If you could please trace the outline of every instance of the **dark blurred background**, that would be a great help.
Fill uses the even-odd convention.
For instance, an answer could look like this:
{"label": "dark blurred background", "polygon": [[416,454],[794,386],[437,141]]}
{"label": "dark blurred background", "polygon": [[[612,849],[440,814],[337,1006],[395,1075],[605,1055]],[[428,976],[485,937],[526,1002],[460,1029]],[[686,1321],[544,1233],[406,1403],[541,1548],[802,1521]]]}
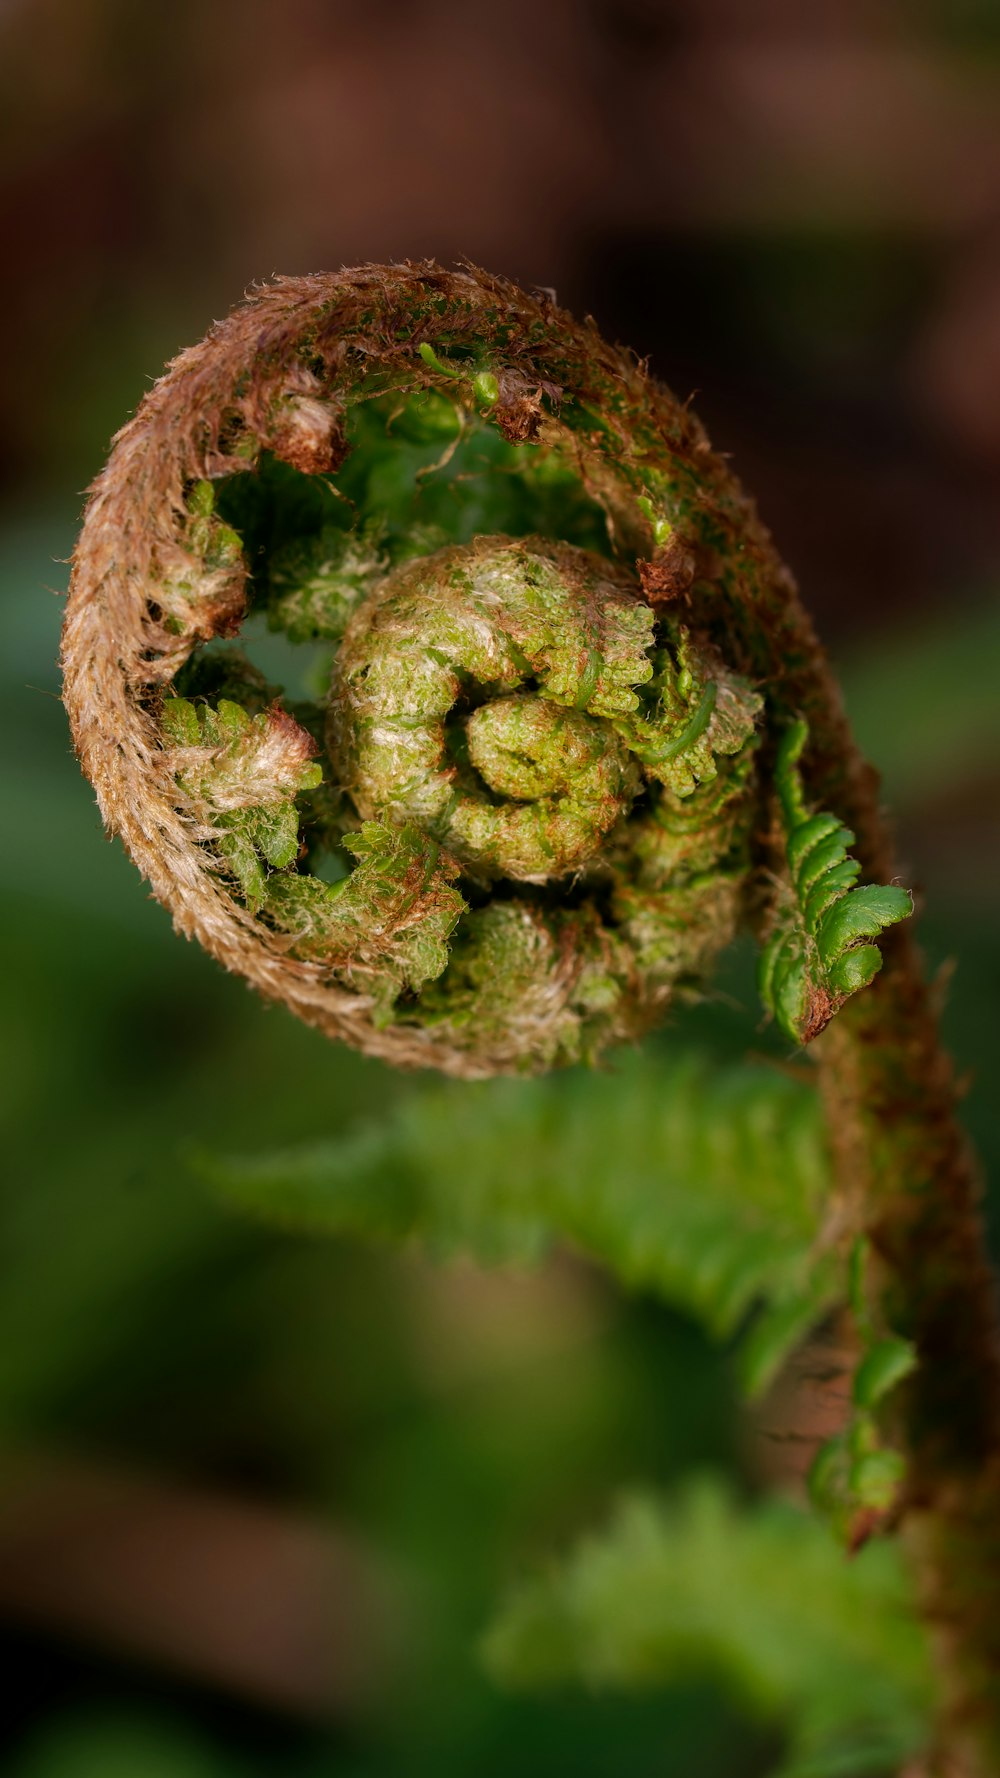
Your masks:
{"label": "dark blurred background", "polygon": [[[771,1756],[766,1733],[697,1683],[645,1701],[500,1698],[478,1671],[474,1642],[503,1583],[599,1516],[621,1482],[668,1485],[693,1469],[726,1468],[752,1486],[758,1461],[741,1430],[728,1358],[681,1317],[618,1293],[569,1257],[522,1277],[307,1241],[241,1224],[215,1204],[184,1162],[191,1143],[253,1148],[331,1132],[417,1086],[323,1043],[180,942],[100,823],[69,749],[55,663],[65,569],[85,486],[153,376],[255,280],[371,259],[465,257],[556,294],[641,354],[700,414],[758,499],[843,674],[850,707],[898,815],[902,867],[927,907],[921,928],[986,1171],[997,1169],[1000,803],[1000,10],[993,0],[755,0],[462,0],[180,0],[164,9],[118,0],[0,0],[0,334],[2,725],[10,756],[3,820],[3,1271],[0,1307],[0,1769],[21,1778],[387,1778],[390,1773],[752,1776]],[[759,1038],[746,958],[735,958],[717,1000],[676,1020],[669,1039],[739,1051]]]}

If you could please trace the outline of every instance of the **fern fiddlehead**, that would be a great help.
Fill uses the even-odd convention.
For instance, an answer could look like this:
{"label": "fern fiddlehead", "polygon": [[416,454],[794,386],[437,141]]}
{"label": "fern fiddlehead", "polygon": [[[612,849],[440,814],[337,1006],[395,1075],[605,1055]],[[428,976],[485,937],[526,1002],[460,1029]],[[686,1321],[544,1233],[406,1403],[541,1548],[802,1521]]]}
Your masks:
{"label": "fern fiddlehead", "polygon": [[[905,1342],[917,1361],[890,1394],[892,1431],[911,1461],[906,1508],[930,1621],[943,1625],[956,1770],[985,1774],[1000,1746],[1000,1632],[976,1605],[987,1573],[1000,1580],[1000,1369],[975,1211],[976,1179],[953,1118],[954,1091],[906,928],[894,931],[910,904],[898,888],[872,776],[852,744],[829,671],[788,575],[745,496],[691,414],[632,359],[540,298],[480,272],[408,265],[276,281],[176,360],[122,432],[92,495],[76,555],[63,644],[66,701],[78,752],[103,811],[181,930],[314,1026],[393,1062],[469,1076],[532,1071],[591,1056],[653,1024],[742,924],[761,937],[763,998],[790,1039],[815,1044],[836,1158],[843,1240],[869,1239],[874,1337]],[[234,642],[254,655],[270,633],[302,649],[301,684],[280,688]]]}
{"label": "fern fiddlehead", "polygon": [[[631,361],[553,308],[482,275],[424,268],[383,268],[282,284],[260,294],[171,369],[119,440],[83,528],[66,631],[66,692],[82,757],[107,814],[183,930],[324,1030],[400,1063],[434,1064],[458,1075],[533,1070],[596,1055],[611,1041],[641,1034],[750,917],[769,793],[759,757],[796,705],[725,606],[751,597],[767,557],[763,535],[691,419]],[[297,698],[267,684],[232,641],[242,625],[251,647],[263,625],[311,651],[311,695]]]}

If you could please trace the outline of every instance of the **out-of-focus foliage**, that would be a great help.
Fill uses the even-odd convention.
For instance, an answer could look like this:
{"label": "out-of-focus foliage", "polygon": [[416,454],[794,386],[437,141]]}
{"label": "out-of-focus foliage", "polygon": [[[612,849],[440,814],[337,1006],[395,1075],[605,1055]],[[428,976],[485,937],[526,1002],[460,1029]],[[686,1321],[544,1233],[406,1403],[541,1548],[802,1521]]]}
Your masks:
{"label": "out-of-focus foliage", "polygon": [[980,598],[957,614],[957,621],[880,639],[852,664],[848,679],[851,710],[863,748],[877,764],[893,806],[902,810],[954,792],[968,774],[978,777],[1000,758],[1000,700],[997,695],[997,664],[1000,659],[1000,602]]}
{"label": "out-of-focus foliage", "polygon": [[789,1741],[779,1778],[829,1778],[894,1772],[925,1740],[931,1688],[927,1656],[896,1548],[873,1544],[847,1563],[820,1524],[778,1500],[741,1509],[717,1482],[694,1481],[670,1504],[638,1496],[621,1503],[606,1533],[586,1539],[557,1570],[514,1591],[483,1645],[489,1667],[504,1683],[527,1688],[582,1681],[592,1687],[652,1688],[704,1669],[723,1675],[750,1709],[781,1724]]}
{"label": "out-of-focus foliage", "polygon": [[759,1063],[717,1068],[702,1054],[649,1052],[619,1056],[604,1074],[432,1089],[406,1099],[389,1115],[314,1146],[235,1159],[205,1158],[201,1167],[236,1205],[289,1227],[399,1241],[414,1236],[437,1258],[467,1252],[485,1264],[538,1261],[556,1238],[568,1239],[610,1268],[626,1287],[650,1290],[699,1319],[717,1339],[731,1334],[761,1300],[768,1312],[755,1324],[746,1354],[746,1380],[753,1390],[767,1383],[786,1352],[843,1290],[842,1270],[816,1242],[830,1170],[820,1106],[808,1082]]}
{"label": "out-of-focus foliage", "polygon": [[[224,1752],[208,1739],[164,1721],[133,1716],[87,1716],[73,1717],[54,1729],[40,1733],[8,1769],[8,1778],[253,1778],[254,1766]],[[289,1772],[288,1778],[299,1778],[299,1768]]]}

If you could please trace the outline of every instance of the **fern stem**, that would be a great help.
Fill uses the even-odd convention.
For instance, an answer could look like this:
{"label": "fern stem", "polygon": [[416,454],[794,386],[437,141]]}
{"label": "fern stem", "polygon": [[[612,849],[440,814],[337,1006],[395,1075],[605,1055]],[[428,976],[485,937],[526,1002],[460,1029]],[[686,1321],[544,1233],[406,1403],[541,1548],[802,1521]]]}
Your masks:
{"label": "fern stem", "polygon": [[[824,1100],[843,1220],[869,1237],[876,1259],[872,1311],[886,1330],[914,1343],[918,1364],[892,1396],[893,1433],[908,1461],[900,1527],[913,1567],[920,1606],[935,1648],[942,1703],[939,1737],[927,1778],[993,1778],[1000,1766],[1000,1338],[995,1287],[979,1207],[981,1184],[974,1157],[958,1121],[954,1070],[942,1042],[920,954],[908,929],[897,927],[883,939],[883,970],[867,990],[851,999],[812,1046]],[[890,827],[879,805],[877,776],[859,753],[844,717],[840,695],[804,611],[790,602],[780,624],[784,657],[801,663],[788,694],[808,715],[815,751],[811,787],[850,822],[867,878],[888,881],[895,871]]]}
{"label": "fern stem", "polygon": [[[104,812],[182,931],[319,1029],[402,1066],[435,1066],[460,1077],[543,1070],[644,1032],[749,915],[767,941],[768,1000],[786,1031],[816,1047],[847,1217],[878,1255],[874,1319],[919,1359],[891,1399],[911,1471],[904,1525],[945,1678],[944,1756],[966,1778],[1000,1770],[1000,1358],[972,1164],[954,1117],[954,1088],[912,942],[892,931],[883,972],[871,939],[910,911],[898,889],[874,775],[854,746],[827,663],[790,577],[746,496],[693,417],[634,360],[542,299],[478,271],[422,263],[286,280],[261,290],[169,369],[122,432],[93,493],[77,551],[64,635],[65,696],[77,748]],[[292,640],[320,643],[333,658],[327,693],[291,714],[227,643],[252,607]]]}
{"label": "fern stem", "polygon": [[[836,1220],[868,1236],[876,1260],[870,1308],[881,1328],[914,1343],[918,1363],[892,1396],[892,1435],[907,1459],[907,1484],[897,1512],[916,1583],[920,1607],[935,1649],[941,1701],[938,1737],[926,1778],[994,1778],[1000,1767],[1000,1342],[996,1294],[979,1207],[981,1184],[974,1157],[957,1118],[957,1092],[920,956],[909,930],[897,926],[883,938],[883,969],[866,991],[851,998],[812,1045],[835,1163]],[[889,882],[896,870],[890,826],[879,803],[879,777],[858,751],[843,711],[841,695],[808,617],[792,594],[779,609],[760,601],[747,647],[757,656],[771,650],[774,696],[808,717],[811,745],[809,790],[851,824],[866,879]]]}
{"label": "fern stem", "polygon": [[919,1363],[894,1395],[895,1431],[909,1459],[902,1529],[914,1568],[921,1607],[935,1646],[943,1698],[940,1770],[984,1778],[1000,1769],[1000,1375],[995,1297],[977,1205],[979,1186],[975,1165],[955,1118],[955,1087],[912,939],[898,931],[886,945],[884,970],[868,994],[858,996],[820,1039],[816,1052],[843,1194],[850,1200],[879,1260],[874,1287],[885,1326],[915,1344]]}

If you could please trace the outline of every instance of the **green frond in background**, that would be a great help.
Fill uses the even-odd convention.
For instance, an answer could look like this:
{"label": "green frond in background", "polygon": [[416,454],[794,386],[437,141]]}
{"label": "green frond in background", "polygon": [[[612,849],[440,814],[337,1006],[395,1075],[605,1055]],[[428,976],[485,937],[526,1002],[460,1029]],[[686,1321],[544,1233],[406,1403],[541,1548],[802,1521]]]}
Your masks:
{"label": "green frond in background", "polygon": [[467,1252],[486,1264],[536,1261],[556,1239],[569,1241],[607,1266],[628,1287],[649,1290],[701,1320],[716,1337],[729,1337],[758,1303],[765,1306],[743,1351],[744,1377],[751,1390],[764,1386],[787,1351],[843,1292],[843,1268],[834,1255],[819,1255],[814,1244],[830,1172],[819,1104],[809,1085],[772,1067],[749,1063],[713,1068],[698,1054],[670,1058],[650,1053],[624,1058],[614,1070],[596,1076],[577,1073],[555,1082],[516,1081],[429,1090],[404,1100],[380,1122],[349,1130],[339,1139],[247,1158],[199,1157],[200,1170],[239,1208],[294,1228],[396,1241],[415,1238],[439,1258]]}
{"label": "green frond in background", "polygon": [[9,1778],[257,1778],[252,1768],[239,1758],[217,1749],[208,1738],[163,1719],[81,1712],[41,1733],[9,1771]]}
{"label": "green frond in background", "polygon": [[862,867],[848,852],[855,836],[832,814],[811,812],[805,802],[798,764],[808,739],[807,725],[800,720],[788,729],[779,748],[775,766],[775,780],[785,831],[789,879],[778,907],[776,924],[761,956],[759,979],[762,1000],[788,1038],[803,1044],[818,1034],[848,997],[868,985],[881,968],[881,953],[871,940],[913,912],[910,892],[895,886],[856,885]]}
{"label": "green frond in background", "polygon": [[639,1496],[623,1501],[605,1534],[586,1539],[558,1569],[515,1590],[485,1637],[483,1652],[490,1673],[508,1687],[535,1689],[581,1682],[593,1688],[649,1688],[667,1685],[706,1671],[728,1683],[750,1711],[782,1728],[788,1740],[779,1778],[859,1778],[892,1773],[926,1741],[930,1686],[927,1657],[895,1548],[874,1544],[848,1562],[822,1526],[786,1503],[773,1500],[742,1509],[719,1481],[701,1477],[670,1504]]}

